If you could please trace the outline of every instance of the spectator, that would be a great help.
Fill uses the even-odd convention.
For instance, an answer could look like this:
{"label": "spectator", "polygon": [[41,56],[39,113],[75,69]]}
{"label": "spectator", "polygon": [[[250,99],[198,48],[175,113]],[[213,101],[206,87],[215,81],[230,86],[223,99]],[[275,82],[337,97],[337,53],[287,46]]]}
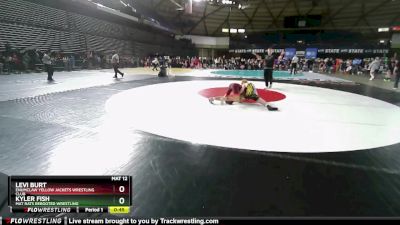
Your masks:
{"label": "spectator", "polygon": [[26,70],[30,69],[31,57],[30,57],[28,52],[26,51],[24,54],[22,59],[23,69]]}
{"label": "spectator", "polygon": [[53,77],[54,70],[52,61],[50,57],[50,51],[47,51],[44,55],[42,59],[42,61],[45,67],[45,69],[47,72],[48,76],[47,80],[50,81],[54,81],[52,77]]}
{"label": "spectator", "polygon": [[68,66],[68,71],[72,71],[75,66],[74,63],[75,65],[75,60],[73,54],[71,54],[68,58],[68,63],[69,61]]}
{"label": "spectator", "polygon": [[396,66],[396,62],[394,57],[388,62],[387,75],[384,79],[384,81],[390,81],[392,76],[395,76],[394,71],[394,70]]}
{"label": "spectator", "polygon": [[380,61],[379,57],[376,57],[374,61],[371,63],[369,67],[371,79],[370,77],[371,82],[375,77],[378,71],[379,71],[380,65]]}
{"label": "spectator", "polygon": [[395,65],[394,72],[395,78],[394,89],[397,89],[398,87],[399,82],[400,78],[400,62],[398,58],[395,61]]}
{"label": "spectator", "polygon": [[0,74],[4,73],[3,72],[4,66],[5,58],[0,52]]}
{"label": "spectator", "polygon": [[67,56],[64,56],[62,59],[64,67],[64,70],[67,71],[69,67],[69,60]]}

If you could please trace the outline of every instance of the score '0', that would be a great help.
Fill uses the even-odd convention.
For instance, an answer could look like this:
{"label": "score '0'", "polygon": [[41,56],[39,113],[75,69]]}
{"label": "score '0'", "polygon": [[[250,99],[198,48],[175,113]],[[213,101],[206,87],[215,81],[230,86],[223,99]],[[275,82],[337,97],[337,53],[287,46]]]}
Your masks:
{"label": "score '0'", "polygon": [[[122,196],[119,200],[119,202],[122,206],[125,202],[125,200]],[[125,187],[124,186],[120,186],[119,189],[120,192],[123,193],[125,192]]]}

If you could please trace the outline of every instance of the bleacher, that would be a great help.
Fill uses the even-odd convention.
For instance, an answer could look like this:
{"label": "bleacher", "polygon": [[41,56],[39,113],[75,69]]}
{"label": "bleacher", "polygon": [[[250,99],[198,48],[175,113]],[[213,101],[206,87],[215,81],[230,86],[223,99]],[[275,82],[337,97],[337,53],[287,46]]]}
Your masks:
{"label": "bleacher", "polygon": [[2,0],[0,3],[0,21],[8,21],[12,22],[44,26],[51,28],[63,29],[67,28],[68,23],[67,22],[66,11],[60,10],[37,4],[21,0],[14,0],[6,1]]}
{"label": "bleacher", "polygon": [[[38,49],[45,50],[49,49],[57,51],[72,52],[80,51],[85,44],[83,35],[78,33],[69,32],[65,32],[57,30],[47,29],[35,27],[24,25],[5,23],[0,22],[0,40],[4,40],[10,43],[11,46],[18,49]],[[4,51],[4,43],[0,43],[0,51]]]}
{"label": "bleacher", "polygon": [[102,52],[112,50],[116,50],[122,54],[131,55],[132,55],[132,45],[131,43],[127,41],[109,38],[90,35],[86,35],[88,45],[87,48],[92,51]]}
{"label": "bleacher", "polygon": [[122,32],[123,29],[122,26],[105,21],[99,20],[98,19],[85,16],[73,13],[70,13],[70,17],[71,23],[75,24],[77,30],[84,33],[95,34],[105,36],[109,36],[119,38],[123,37]]}
{"label": "bleacher", "polygon": [[6,41],[15,48],[20,49],[38,49],[45,50],[50,49],[55,51],[68,52],[97,51],[110,51],[114,49],[126,55],[132,55],[143,56],[150,53],[161,52],[178,55],[179,51],[191,47],[186,43],[178,41],[167,35],[129,27],[106,21],[46,6],[23,0],[0,0],[0,51],[4,51]]}

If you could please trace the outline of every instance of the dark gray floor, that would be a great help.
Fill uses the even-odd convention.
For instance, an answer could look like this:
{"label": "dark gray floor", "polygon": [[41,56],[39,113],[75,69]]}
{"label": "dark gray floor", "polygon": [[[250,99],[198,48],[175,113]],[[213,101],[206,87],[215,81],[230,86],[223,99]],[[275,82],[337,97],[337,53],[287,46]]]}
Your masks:
{"label": "dark gray floor", "polygon": [[[185,216],[400,216],[400,144],[378,149],[352,152],[315,154],[294,154],[253,152],[199,145],[177,141],[133,130],[130,135],[136,140],[129,143],[129,151],[120,157],[125,159],[120,165],[103,163],[97,170],[104,174],[125,174],[133,176],[133,216],[144,217]],[[45,175],[64,167],[55,165],[55,150],[63,143],[76,139],[99,140],[99,128],[105,121],[105,103],[108,98],[121,91],[145,85],[195,79],[190,77],[178,77],[171,79],[142,76],[141,79],[95,87],[86,88],[0,102],[0,172],[9,175]],[[400,106],[400,97],[398,93],[361,85],[346,85],[315,83],[307,83],[311,85],[347,91],[377,98]],[[90,166],[97,161],[102,162],[109,154],[93,149],[78,149],[60,159],[70,166],[70,170],[78,173],[85,159]],[[4,206],[5,193],[4,175],[0,175],[0,205]],[[110,141],[117,146],[127,140],[121,138]],[[85,150],[95,152],[91,155],[83,154]]]}

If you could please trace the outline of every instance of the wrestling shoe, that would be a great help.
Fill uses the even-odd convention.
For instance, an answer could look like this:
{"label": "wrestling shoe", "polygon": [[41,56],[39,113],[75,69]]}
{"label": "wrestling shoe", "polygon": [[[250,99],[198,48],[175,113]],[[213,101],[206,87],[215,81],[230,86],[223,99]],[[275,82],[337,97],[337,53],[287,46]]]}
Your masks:
{"label": "wrestling shoe", "polygon": [[212,98],[207,99],[209,100],[210,104],[213,104],[214,106],[214,99]]}
{"label": "wrestling shoe", "polygon": [[276,111],[279,109],[277,107],[273,107],[269,105],[266,106],[269,111]]}

